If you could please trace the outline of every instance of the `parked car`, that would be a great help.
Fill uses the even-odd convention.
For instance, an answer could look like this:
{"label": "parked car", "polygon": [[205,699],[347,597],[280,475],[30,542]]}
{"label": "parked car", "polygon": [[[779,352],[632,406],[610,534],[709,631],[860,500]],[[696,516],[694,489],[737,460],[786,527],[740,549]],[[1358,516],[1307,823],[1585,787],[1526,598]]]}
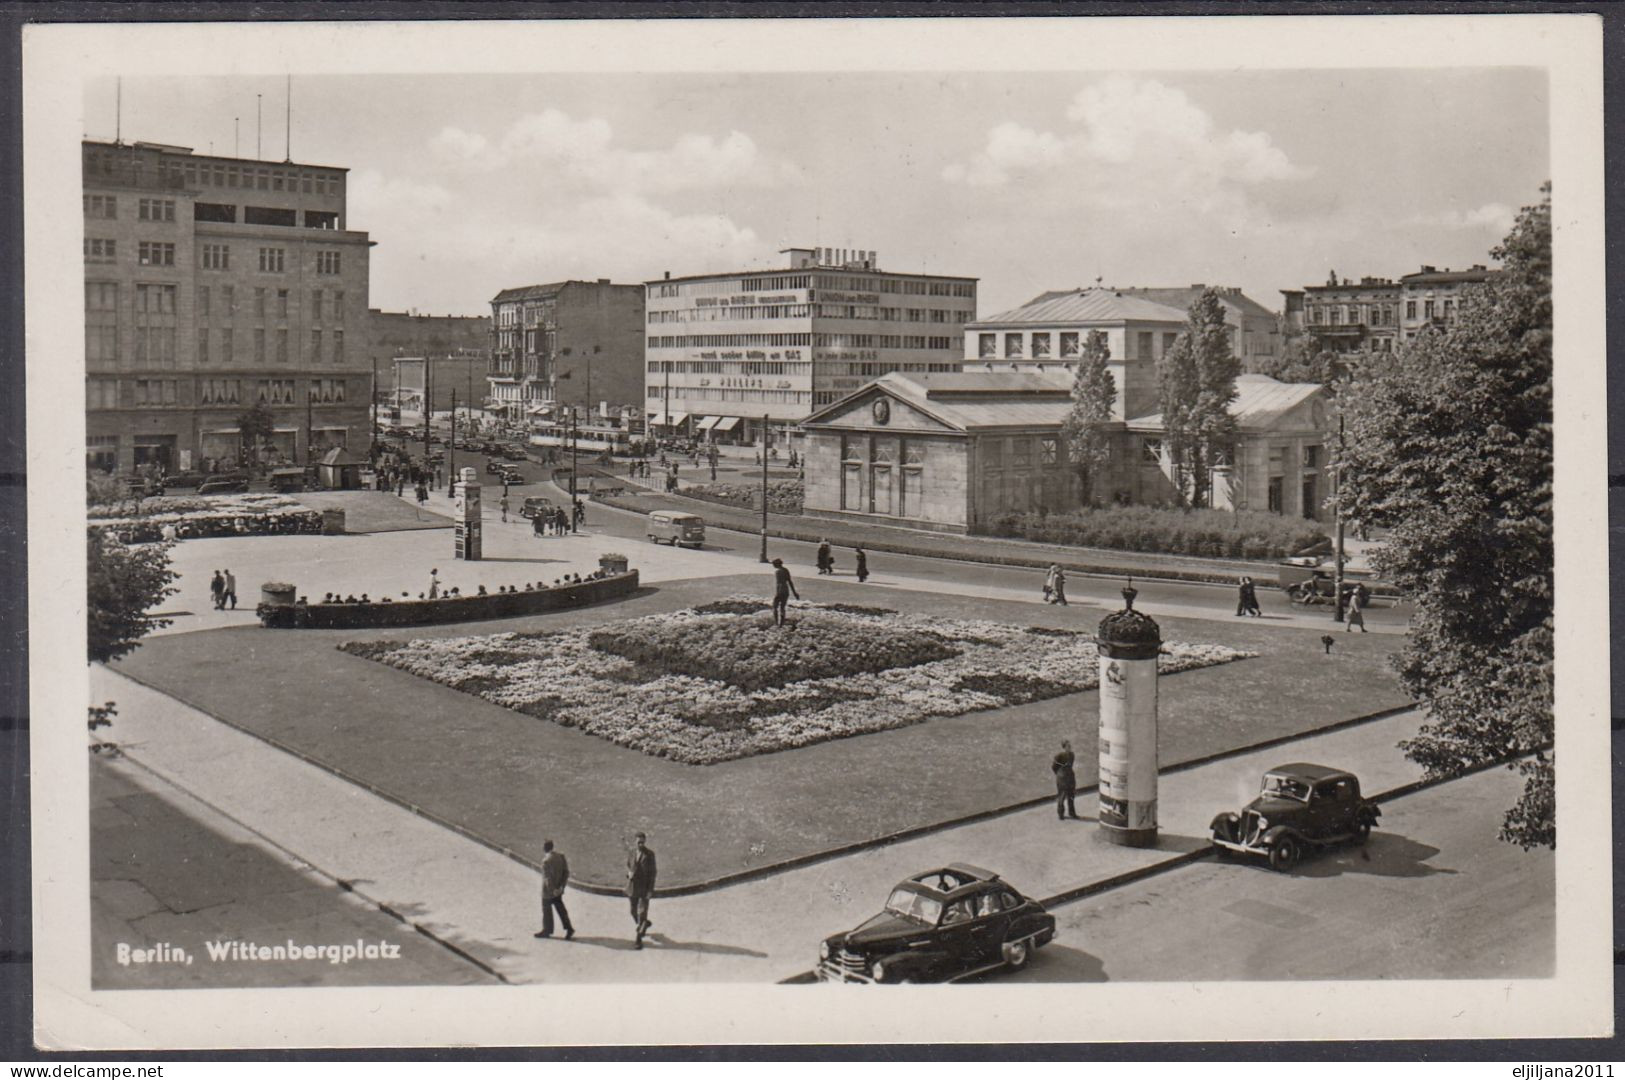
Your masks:
{"label": "parked car", "polygon": [[654,511],[648,515],[646,531],[648,539],[653,543],[667,542],[674,546],[691,544],[696,547],[704,546],[705,528],[703,519],[696,514],[674,511]]}
{"label": "parked car", "polygon": [[308,485],[306,471],[302,468],[285,468],[271,471],[269,478],[269,486],[272,491],[280,493],[286,493],[306,490]]}
{"label": "parked car", "polygon": [[540,513],[550,511],[553,507],[552,501],[546,497],[532,496],[524,499],[521,505],[520,514],[522,518],[533,519]]}
{"label": "parked car", "polygon": [[822,981],[867,983],[952,982],[1001,968],[1017,970],[1027,965],[1034,950],[1055,939],[1056,921],[1038,902],[1025,896],[990,871],[957,863],[910,877],[893,888],[883,911],[851,930],[826,938],[821,944],[817,975]]}
{"label": "parked car", "polygon": [[1379,806],[1362,798],[1358,779],[1352,773],[1316,764],[1292,763],[1273,768],[1264,774],[1260,794],[1239,812],[1222,813],[1211,821],[1212,840],[1222,857],[1229,852],[1263,856],[1274,870],[1285,872],[1293,868],[1306,850],[1348,841],[1363,845],[1381,813]]}
{"label": "parked car", "polygon": [[208,477],[204,473],[193,471],[185,471],[174,473],[166,474],[161,482],[166,489],[175,488],[195,488],[202,484]]}
{"label": "parked car", "polygon": [[499,451],[502,457],[509,461],[522,461],[526,460],[527,456],[524,450],[519,447],[510,445],[502,447]]}
{"label": "parked car", "polygon": [[199,486],[196,493],[201,495],[248,492],[249,480],[247,474],[237,473],[227,473],[211,476]]}
{"label": "parked car", "polygon": [[489,475],[499,475],[511,469],[511,466],[501,460],[493,458],[486,461],[484,472]]}

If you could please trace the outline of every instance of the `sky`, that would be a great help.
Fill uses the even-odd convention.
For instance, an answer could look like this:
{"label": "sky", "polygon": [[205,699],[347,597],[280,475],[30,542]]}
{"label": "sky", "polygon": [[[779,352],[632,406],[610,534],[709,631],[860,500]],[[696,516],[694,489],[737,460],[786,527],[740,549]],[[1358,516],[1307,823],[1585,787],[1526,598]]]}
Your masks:
{"label": "sky", "polygon": [[[1548,85],[1543,69],[1471,68],[1088,73],[441,75],[296,76],[292,82],[292,159],[350,168],[349,226],[372,235],[371,306],[439,314],[485,314],[500,288],[571,278],[640,282],[662,276],[780,267],[788,245],[877,250],[880,269],[979,277],[978,315],[988,317],[1054,288],[1232,284],[1272,310],[1281,306],[1280,290],[1323,283],[1331,271],[1352,279],[1482,263],[1548,177]],[[280,160],[289,152],[283,77],[125,77],[122,89],[122,136],[232,154]],[[85,136],[110,139],[116,122],[112,80],[87,84]]]}

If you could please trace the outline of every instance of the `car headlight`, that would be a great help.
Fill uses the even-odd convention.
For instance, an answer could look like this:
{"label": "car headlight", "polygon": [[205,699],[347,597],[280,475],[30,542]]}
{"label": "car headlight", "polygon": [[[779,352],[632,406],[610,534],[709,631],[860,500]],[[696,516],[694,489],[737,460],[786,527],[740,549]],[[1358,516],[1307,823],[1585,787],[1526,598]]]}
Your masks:
{"label": "car headlight", "polygon": [[876,962],[872,968],[872,974],[875,981],[878,982],[883,981],[885,974],[884,962]]}
{"label": "car headlight", "polygon": [[826,940],[820,943],[819,954],[821,959],[826,960],[830,958],[830,949],[829,942]]}
{"label": "car headlight", "polygon": [[1269,824],[1268,820],[1261,816],[1257,820],[1257,826],[1260,832],[1265,829],[1268,828]]}

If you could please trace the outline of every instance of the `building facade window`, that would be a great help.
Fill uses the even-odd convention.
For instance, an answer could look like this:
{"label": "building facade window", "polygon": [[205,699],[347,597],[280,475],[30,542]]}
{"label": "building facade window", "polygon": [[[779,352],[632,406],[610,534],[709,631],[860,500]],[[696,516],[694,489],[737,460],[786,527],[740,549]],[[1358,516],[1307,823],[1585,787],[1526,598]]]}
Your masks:
{"label": "building facade window", "polygon": [[993,333],[980,333],[978,337],[978,355],[985,358],[997,356],[997,335]]}
{"label": "building facade window", "polygon": [[135,364],[144,366],[173,367],[175,363],[176,321],[176,301],[177,285],[137,284],[135,288]]}
{"label": "building facade window", "polygon": [[201,264],[203,269],[221,271],[230,269],[230,246],[225,244],[202,244],[201,249]]}
{"label": "building facade window", "polygon": [[1004,355],[1008,358],[1021,358],[1024,354],[1024,348],[1023,335],[1019,333],[1005,333],[1005,350]]}
{"label": "building facade window", "polygon": [[264,329],[255,329],[254,334],[254,348],[253,356],[255,364],[264,364],[266,360],[266,341]]}
{"label": "building facade window", "polygon": [[342,330],[334,330],[332,338],[332,361],[335,365],[344,363],[344,342],[345,332]]}
{"label": "building facade window", "polygon": [[1163,447],[1161,438],[1143,438],[1141,444],[1142,459],[1148,463],[1160,465],[1162,461],[1162,453]]}
{"label": "building facade window", "polygon": [[200,318],[208,318],[210,314],[211,293],[208,285],[199,285],[196,290],[197,302],[196,300],[197,313]]}
{"label": "building facade window", "polygon": [[83,200],[84,212],[87,217],[104,220],[113,220],[117,218],[117,197],[108,195],[84,195]]}
{"label": "building facade window", "polygon": [[276,332],[276,361],[280,364],[285,364],[289,362],[289,331],[285,328],[279,328]]}
{"label": "building facade window", "polygon": [[1034,332],[1031,337],[1031,355],[1033,359],[1048,359],[1051,354],[1051,334],[1047,332]]}
{"label": "building facade window", "polygon": [[175,218],[175,200],[142,198],[138,200],[138,220],[145,221],[173,222]]}
{"label": "building facade window", "polygon": [[87,408],[99,410],[113,409],[118,407],[118,382],[114,379],[93,379],[87,380]]}
{"label": "building facade window", "polygon": [[106,239],[86,237],[84,241],[84,253],[85,261],[91,263],[112,263],[116,261],[116,241],[112,239]]}
{"label": "building facade window", "polygon": [[1154,333],[1149,331],[1137,331],[1136,336],[1136,357],[1143,360],[1153,358],[1153,348]]}
{"label": "building facade window", "polygon": [[324,297],[323,290],[316,289],[311,292],[311,312],[313,321],[321,321],[323,317]]}
{"label": "building facade window", "polygon": [[138,264],[144,266],[160,266],[171,267],[175,265],[175,244],[170,242],[154,242],[140,241],[138,245]]}
{"label": "building facade window", "polygon": [[117,363],[119,338],[118,284],[113,282],[86,282],[85,287],[86,327],[86,365],[111,365]]}
{"label": "building facade window", "polygon": [[285,249],[268,247],[263,247],[258,250],[258,264],[260,272],[269,273],[284,273]]}
{"label": "building facade window", "polygon": [[1059,336],[1061,358],[1075,358],[1081,356],[1080,345],[1080,334],[1076,332],[1062,332]]}
{"label": "building facade window", "polygon": [[327,275],[338,275],[340,271],[340,252],[334,251],[318,251],[317,256],[316,267],[317,273]]}
{"label": "building facade window", "polygon": [[319,363],[322,357],[323,333],[321,329],[312,329],[310,332],[310,359],[312,363]]}
{"label": "building facade window", "polygon": [[1405,316],[1407,320],[1415,320],[1417,313],[1417,303],[1414,300],[1405,302]]}
{"label": "building facade window", "polygon": [[234,350],[234,337],[232,328],[226,328],[221,330],[221,344],[219,358],[219,362],[228,364],[234,361],[235,357]]}
{"label": "building facade window", "polygon": [[277,316],[285,320],[289,314],[289,290],[280,288],[277,292]]}
{"label": "building facade window", "polygon": [[264,319],[267,313],[267,297],[268,291],[264,288],[255,288],[254,313],[257,318]]}

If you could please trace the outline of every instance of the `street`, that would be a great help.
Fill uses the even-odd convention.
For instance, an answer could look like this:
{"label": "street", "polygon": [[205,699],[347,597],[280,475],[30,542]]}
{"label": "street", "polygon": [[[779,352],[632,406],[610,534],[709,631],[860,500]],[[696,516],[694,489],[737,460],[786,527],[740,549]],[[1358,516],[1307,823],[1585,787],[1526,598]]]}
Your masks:
{"label": "street", "polygon": [[1311,855],[1289,876],[1258,865],[1207,860],[1058,909],[1058,938],[1026,971],[1007,978],[1022,982],[1259,980],[1536,978],[1552,976],[1556,946],[1554,854],[1549,848],[1526,852],[1497,838],[1500,810],[1515,801],[1523,783],[1515,771],[1493,769],[1388,802],[1367,847],[1334,849]]}

